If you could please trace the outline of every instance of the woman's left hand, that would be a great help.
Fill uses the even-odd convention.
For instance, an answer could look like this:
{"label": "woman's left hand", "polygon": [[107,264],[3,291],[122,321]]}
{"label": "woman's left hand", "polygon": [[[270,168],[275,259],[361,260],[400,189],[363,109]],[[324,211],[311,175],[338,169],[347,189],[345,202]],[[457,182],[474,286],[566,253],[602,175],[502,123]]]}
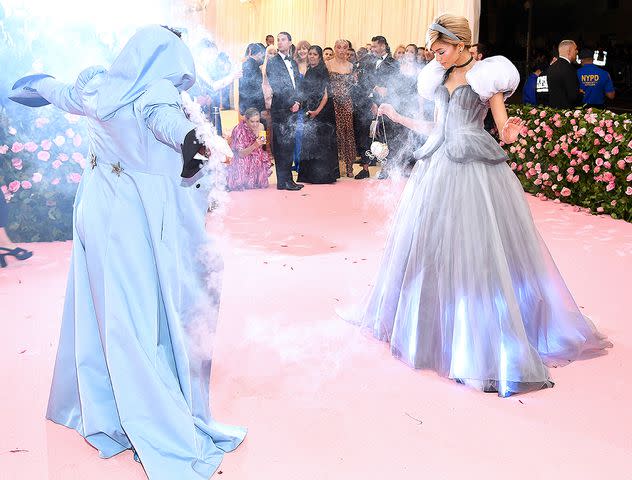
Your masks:
{"label": "woman's left hand", "polygon": [[509,117],[506,122],[502,129],[500,137],[503,142],[507,144],[513,143],[517,140],[524,125],[524,121],[517,117]]}

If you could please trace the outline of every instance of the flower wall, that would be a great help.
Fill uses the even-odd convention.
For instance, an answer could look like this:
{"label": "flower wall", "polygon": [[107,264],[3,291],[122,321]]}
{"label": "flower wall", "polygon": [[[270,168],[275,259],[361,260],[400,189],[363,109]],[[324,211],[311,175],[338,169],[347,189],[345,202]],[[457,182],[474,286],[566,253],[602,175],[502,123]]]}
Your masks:
{"label": "flower wall", "polygon": [[24,110],[12,120],[6,113],[1,117],[0,134],[0,189],[9,206],[9,223],[6,229],[13,241],[22,242],[65,240],[72,238],[72,206],[75,193],[86,163],[87,149],[80,117],[60,113],[51,107],[32,109],[16,106]]}
{"label": "flower wall", "polygon": [[509,105],[509,114],[524,119],[526,124],[518,141],[504,147],[510,157],[509,164],[520,180],[525,190],[544,200],[550,199],[572,204],[594,213],[603,213],[632,222],[632,117],[599,110],[579,110],[561,111],[548,108],[535,108],[523,105]]}

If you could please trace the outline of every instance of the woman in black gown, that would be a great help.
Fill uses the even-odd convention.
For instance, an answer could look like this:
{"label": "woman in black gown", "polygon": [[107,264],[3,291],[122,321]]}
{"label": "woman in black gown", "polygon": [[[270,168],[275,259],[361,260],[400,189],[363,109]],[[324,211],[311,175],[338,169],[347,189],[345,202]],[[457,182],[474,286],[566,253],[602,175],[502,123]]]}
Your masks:
{"label": "woman in black gown", "polygon": [[335,128],[335,120],[332,101],[327,92],[329,80],[329,76],[323,60],[321,47],[314,45],[309,49],[308,56],[309,67],[305,75],[301,88],[301,99],[306,111],[301,157],[301,167],[298,179],[299,182],[318,184],[334,183],[338,177],[338,157]]}

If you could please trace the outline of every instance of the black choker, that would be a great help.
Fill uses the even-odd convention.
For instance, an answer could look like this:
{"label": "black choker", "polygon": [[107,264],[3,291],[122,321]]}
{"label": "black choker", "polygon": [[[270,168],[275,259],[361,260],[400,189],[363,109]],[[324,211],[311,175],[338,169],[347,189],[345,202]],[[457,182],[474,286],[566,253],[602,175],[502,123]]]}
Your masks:
{"label": "black choker", "polygon": [[454,65],[454,68],[460,68],[464,67],[468,65],[473,61],[473,57],[471,55],[469,59],[469,60],[464,63],[460,65]]}

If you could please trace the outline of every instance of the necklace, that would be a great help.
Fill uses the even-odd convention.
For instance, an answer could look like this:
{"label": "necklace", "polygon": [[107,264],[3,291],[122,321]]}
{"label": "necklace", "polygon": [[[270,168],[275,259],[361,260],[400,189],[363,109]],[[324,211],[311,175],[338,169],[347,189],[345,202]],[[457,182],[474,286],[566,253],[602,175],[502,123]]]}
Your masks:
{"label": "necklace", "polygon": [[460,68],[464,67],[468,65],[473,61],[473,57],[471,55],[469,59],[465,63],[458,65],[454,65],[453,69],[454,68]]}

